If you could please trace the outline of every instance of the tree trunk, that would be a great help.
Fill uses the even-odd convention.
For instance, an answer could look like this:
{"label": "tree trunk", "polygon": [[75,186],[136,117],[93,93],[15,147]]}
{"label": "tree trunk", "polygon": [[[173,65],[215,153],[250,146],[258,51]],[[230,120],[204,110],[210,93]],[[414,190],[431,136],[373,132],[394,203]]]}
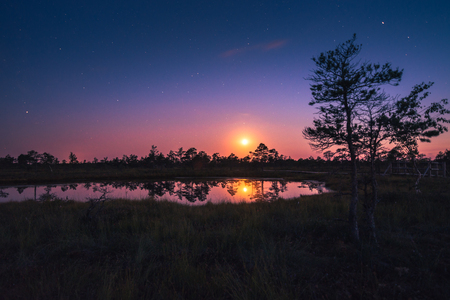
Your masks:
{"label": "tree trunk", "polygon": [[422,178],[422,175],[418,167],[417,166],[416,161],[413,157],[413,162],[414,168],[418,175],[418,177],[414,185],[415,190],[416,194],[420,194],[421,192],[419,186],[420,179]]}
{"label": "tree trunk", "polygon": [[372,154],[371,161],[371,175],[372,193],[372,197],[367,199],[366,208],[365,206],[367,220],[371,236],[376,245],[378,247],[378,243],[376,233],[376,227],[375,223],[374,214],[378,200],[378,188],[375,171],[374,161],[375,159],[373,155]]}
{"label": "tree trunk", "polygon": [[351,124],[351,111],[348,105],[348,101],[347,99],[346,92],[344,92],[344,104],[346,112],[346,119],[347,143],[350,154],[352,166],[351,175],[351,199],[349,207],[349,224],[351,237],[354,243],[357,245],[359,244],[359,231],[357,219],[358,190],[357,173],[357,166],[356,155],[353,142],[353,132]]}
{"label": "tree trunk", "polygon": [[357,212],[358,194],[357,171],[356,158],[353,157],[355,155],[352,155],[352,162],[351,183],[351,199],[349,209],[349,222],[351,238],[355,244],[359,244],[359,231],[357,219]]}

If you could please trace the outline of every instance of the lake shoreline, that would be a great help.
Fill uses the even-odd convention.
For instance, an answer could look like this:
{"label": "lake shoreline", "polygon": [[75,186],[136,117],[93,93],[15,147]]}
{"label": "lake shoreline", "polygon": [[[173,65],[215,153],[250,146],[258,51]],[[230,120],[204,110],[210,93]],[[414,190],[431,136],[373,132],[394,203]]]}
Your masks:
{"label": "lake shoreline", "polygon": [[[0,187],[5,186],[28,184],[53,184],[71,182],[78,182],[124,180],[124,181],[139,180],[164,179],[171,180],[178,178],[228,178],[232,177],[243,178],[283,178],[287,179],[298,178],[305,178],[305,175],[323,176],[328,173],[312,173],[305,171],[298,172],[294,170],[283,170],[271,169],[267,170],[238,168],[226,169],[228,168],[208,169],[195,169],[177,168],[157,169],[137,167],[136,168],[105,166],[98,166],[98,167],[79,165],[56,165],[51,169],[40,166],[36,169],[32,167],[26,169],[20,168],[4,169],[0,170]],[[266,176],[268,172],[272,173],[270,177]]]}

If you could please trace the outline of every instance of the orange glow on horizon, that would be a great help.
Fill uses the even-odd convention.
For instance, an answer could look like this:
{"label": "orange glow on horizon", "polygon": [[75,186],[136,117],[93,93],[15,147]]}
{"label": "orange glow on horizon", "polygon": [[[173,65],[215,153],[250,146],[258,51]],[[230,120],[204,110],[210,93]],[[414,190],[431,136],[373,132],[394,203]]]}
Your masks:
{"label": "orange glow on horizon", "polygon": [[233,153],[240,158],[242,158],[248,155],[250,151],[254,151],[261,142],[263,142],[261,135],[256,128],[237,128],[237,126],[228,132],[223,141],[224,148],[222,151],[228,155],[231,153]]}

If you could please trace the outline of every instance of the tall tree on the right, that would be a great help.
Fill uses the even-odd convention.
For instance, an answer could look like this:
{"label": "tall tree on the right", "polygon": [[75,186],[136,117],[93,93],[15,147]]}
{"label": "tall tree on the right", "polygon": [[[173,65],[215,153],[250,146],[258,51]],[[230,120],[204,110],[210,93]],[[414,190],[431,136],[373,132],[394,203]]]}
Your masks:
{"label": "tall tree on the right", "polygon": [[345,148],[351,159],[351,199],[349,207],[349,222],[351,237],[355,243],[359,243],[359,231],[357,219],[358,189],[357,172],[357,159],[361,151],[361,138],[358,131],[357,117],[361,112],[360,107],[374,100],[381,89],[378,87],[388,84],[397,85],[401,79],[403,70],[393,69],[389,63],[382,65],[355,61],[361,50],[361,45],[355,44],[356,34],[351,39],[332,50],[313,58],[316,68],[308,79],[313,82],[310,86],[313,99],[309,105],[319,105],[318,118],[314,119],[314,125],[303,130],[304,137],[309,140],[313,149],[324,151],[332,147],[337,146]]}
{"label": "tall tree on the right", "polygon": [[389,63],[383,65],[367,63],[353,62],[361,50],[361,45],[355,45],[355,34],[352,39],[340,45],[334,50],[313,59],[317,68],[312,76],[308,79],[312,81],[311,88],[313,99],[309,105],[320,104],[318,113],[319,117],[315,119],[313,127],[306,127],[303,131],[304,137],[309,140],[313,149],[322,151],[334,147],[349,154],[352,166],[351,173],[351,199],[349,209],[349,221],[351,236],[355,243],[359,243],[359,232],[357,220],[358,186],[358,179],[357,158],[366,156],[371,166],[370,178],[372,189],[372,197],[366,197],[364,205],[372,237],[376,240],[374,214],[378,197],[374,163],[384,146],[389,143],[394,143],[398,146],[405,149],[413,158],[417,153],[418,141],[426,141],[448,130],[443,124],[450,122],[443,117],[450,112],[445,106],[448,100],[444,99],[427,107],[422,106],[422,102],[429,94],[427,90],[431,87],[433,83],[416,85],[408,96],[401,98],[388,96],[381,88],[384,84],[397,85],[401,79],[403,71],[398,69],[392,69]]}

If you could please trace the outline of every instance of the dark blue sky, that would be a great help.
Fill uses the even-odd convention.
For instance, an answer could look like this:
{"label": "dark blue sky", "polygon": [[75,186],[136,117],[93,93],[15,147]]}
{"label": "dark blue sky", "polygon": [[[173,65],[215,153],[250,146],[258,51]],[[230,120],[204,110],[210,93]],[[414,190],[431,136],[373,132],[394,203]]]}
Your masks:
{"label": "dark blue sky", "polygon": [[[232,152],[242,157],[262,142],[284,154],[296,158],[315,155],[301,135],[302,129],[312,123],[314,108],[307,105],[310,99],[309,83],[305,79],[314,67],[311,57],[332,49],[356,33],[363,48],[360,59],[383,63],[387,61],[405,70],[400,87],[388,89],[393,94],[406,94],[415,83],[434,81],[430,102],[450,97],[450,57],[450,2],[446,1],[15,1],[5,0],[0,5],[0,157],[9,154],[15,156],[33,149],[39,152],[49,152],[64,160],[72,150],[82,159],[122,156],[128,154],[146,155],[152,144],[157,145],[163,153],[183,147],[228,155]],[[425,154],[434,156],[436,152],[450,147],[450,137],[446,134],[420,149]],[[248,146],[239,145],[239,140],[245,137],[251,141]]]}

